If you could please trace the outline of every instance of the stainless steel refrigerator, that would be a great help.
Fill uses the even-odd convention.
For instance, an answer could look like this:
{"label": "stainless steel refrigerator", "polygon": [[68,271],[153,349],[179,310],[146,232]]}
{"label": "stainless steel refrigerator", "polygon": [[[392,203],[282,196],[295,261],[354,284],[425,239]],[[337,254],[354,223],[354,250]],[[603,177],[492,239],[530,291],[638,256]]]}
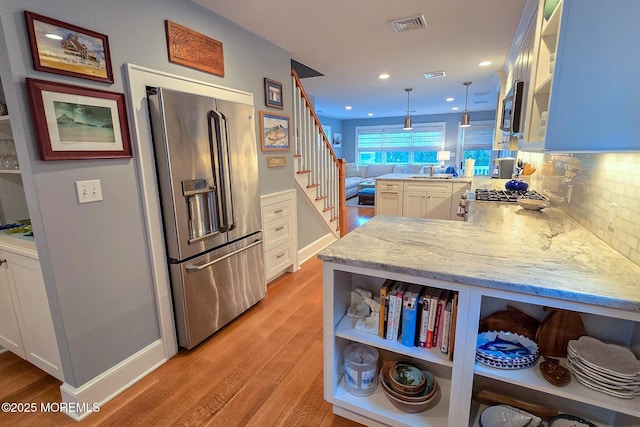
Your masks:
{"label": "stainless steel refrigerator", "polygon": [[256,143],[253,106],[156,87],[148,87],[147,91],[160,195],[178,341],[181,347],[191,349],[263,298],[266,292],[264,269]]}

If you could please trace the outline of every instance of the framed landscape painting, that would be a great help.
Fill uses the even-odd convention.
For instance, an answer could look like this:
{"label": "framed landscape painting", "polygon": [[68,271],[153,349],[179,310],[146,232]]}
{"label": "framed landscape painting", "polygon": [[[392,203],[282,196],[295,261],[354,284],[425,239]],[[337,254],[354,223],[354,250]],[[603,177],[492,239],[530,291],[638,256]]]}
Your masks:
{"label": "framed landscape painting", "polygon": [[260,113],[260,125],[261,147],[262,151],[277,150],[287,150],[290,148],[289,133],[289,117],[287,116],[273,113],[261,112]]}
{"label": "framed landscape painting", "polygon": [[107,36],[96,32],[27,11],[24,11],[31,50],[33,65],[36,70],[110,83],[114,82]]}
{"label": "framed landscape painting", "polygon": [[28,78],[26,82],[29,95],[33,121],[42,160],[101,159],[132,157],[124,96],[123,94]]}

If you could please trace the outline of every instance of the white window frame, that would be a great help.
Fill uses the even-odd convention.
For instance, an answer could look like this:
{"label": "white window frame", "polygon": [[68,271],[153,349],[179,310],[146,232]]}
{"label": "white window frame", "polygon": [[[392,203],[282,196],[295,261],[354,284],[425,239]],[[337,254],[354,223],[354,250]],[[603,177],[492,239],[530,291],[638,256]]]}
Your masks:
{"label": "white window frame", "polygon": [[[484,130],[491,130],[491,134],[487,141],[488,150],[493,151],[493,143],[495,138],[495,122],[491,120],[477,121],[472,120],[471,127],[459,127],[459,133],[456,154],[456,164],[461,165],[464,161],[464,142],[467,133],[477,131],[481,129]],[[492,163],[494,156],[492,151],[490,154],[490,160],[489,169],[487,174],[491,176],[492,168]]]}
{"label": "white window frame", "polygon": [[[427,123],[413,123],[413,130],[404,130],[402,124],[394,125],[382,125],[356,126],[355,131],[355,156],[356,162],[360,163],[360,156],[359,137],[361,133],[385,133],[385,131],[391,133],[411,133],[429,130],[436,128],[442,134],[439,142],[433,144],[423,145],[415,145],[411,142],[405,146],[395,145],[386,149],[383,145],[379,149],[373,148],[368,148],[362,151],[370,151],[383,153],[382,158],[382,164],[387,164],[384,153],[394,151],[409,151],[409,164],[427,165],[434,164],[438,164],[438,162],[430,163],[419,163],[413,162],[413,151],[431,151],[436,152],[443,149],[445,143],[446,131],[446,122],[431,122]],[[397,163],[388,163],[395,165]]]}

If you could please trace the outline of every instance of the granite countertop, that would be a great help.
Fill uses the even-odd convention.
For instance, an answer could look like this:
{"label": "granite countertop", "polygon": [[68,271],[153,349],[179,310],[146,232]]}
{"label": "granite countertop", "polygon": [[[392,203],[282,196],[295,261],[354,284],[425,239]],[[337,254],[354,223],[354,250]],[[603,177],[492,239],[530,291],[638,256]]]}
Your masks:
{"label": "granite countertop", "polygon": [[397,180],[406,181],[429,182],[453,182],[472,183],[474,178],[461,176],[463,177],[441,178],[437,173],[434,177],[427,174],[416,174],[394,173],[388,173],[374,178],[377,180]]}
{"label": "granite countertop", "polygon": [[4,250],[36,259],[38,259],[38,255],[35,242],[33,237],[29,237],[29,238],[21,236],[8,234],[0,232],[0,250]]}
{"label": "granite countertop", "polygon": [[346,265],[368,268],[491,288],[512,291],[640,312],[640,267],[625,258],[557,208],[549,208],[539,212],[527,211],[516,205],[499,203],[471,202],[468,222],[462,222],[386,216],[377,216],[319,253],[320,260]]}

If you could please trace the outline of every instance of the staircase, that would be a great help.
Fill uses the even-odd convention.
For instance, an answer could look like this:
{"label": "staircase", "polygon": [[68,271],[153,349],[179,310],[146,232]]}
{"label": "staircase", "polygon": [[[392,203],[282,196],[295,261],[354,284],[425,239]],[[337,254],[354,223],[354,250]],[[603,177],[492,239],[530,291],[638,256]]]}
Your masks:
{"label": "staircase", "polygon": [[293,118],[292,122],[294,139],[295,178],[299,188],[334,235],[338,238],[346,234],[345,178],[346,163],[345,159],[338,159],[335,154],[296,72],[292,68],[293,106]]}

